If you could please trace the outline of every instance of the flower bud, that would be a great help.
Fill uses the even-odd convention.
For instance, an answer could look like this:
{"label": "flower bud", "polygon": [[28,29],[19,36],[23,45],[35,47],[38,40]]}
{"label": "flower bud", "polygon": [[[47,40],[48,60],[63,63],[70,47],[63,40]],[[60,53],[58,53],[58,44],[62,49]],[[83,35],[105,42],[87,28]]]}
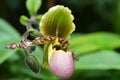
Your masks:
{"label": "flower bud", "polygon": [[29,57],[26,57],[25,61],[27,65],[33,72],[38,73],[40,68],[39,67],[39,63],[35,56],[31,55],[27,56]]}
{"label": "flower bud", "polygon": [[71,52],[65,52],[61,50],[57,50],[59,51],[54,51],[52,56],[51,57],[49,61],[49,66],[52,72],[58,77],[62,79],[67,79],[68,78],[73,74],[74,70],[74,65],[73,61],[72,54]]}

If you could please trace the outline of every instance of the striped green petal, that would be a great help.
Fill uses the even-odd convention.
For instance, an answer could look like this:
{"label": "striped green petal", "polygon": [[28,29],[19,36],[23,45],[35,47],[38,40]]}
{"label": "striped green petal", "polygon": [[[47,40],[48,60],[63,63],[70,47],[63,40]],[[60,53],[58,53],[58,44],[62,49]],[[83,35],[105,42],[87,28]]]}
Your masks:
{"label": "striped green petal", "polygon": [[72,14],[71,15],[71,10],[66,7],[60,5],[56,5],[58,6],[55,6],[49,9],[48,12],[47,12],[42,16],[40,24],[40,28],[39,26],[42,35],[45,36],[56,36],[67,39],[68,38],[69,38],[71,33],[75,30],[75,26],[73,22],[74,18]]}

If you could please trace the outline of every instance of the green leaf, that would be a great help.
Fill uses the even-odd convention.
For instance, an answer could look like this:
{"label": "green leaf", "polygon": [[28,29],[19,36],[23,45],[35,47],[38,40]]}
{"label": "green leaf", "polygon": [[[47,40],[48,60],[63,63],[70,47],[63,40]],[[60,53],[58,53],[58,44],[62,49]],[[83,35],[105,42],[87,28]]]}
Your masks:
{"label": "green leaf", "polygon": [[119,35],[120,33],[120,1],[118,0],[117,3],[117,5],[115,6],[117,6],[115,11],[114,14],[114,21],[113,19],[114,23],[115,26],[113,27],[116,33],[117,32]]}
{"label": "green leaf", "polygon": [[36,19],[39,23],[42,17],[42,14],[38,15],[37,14]]}
{"label": "green leaf", "polygon": [[69,42],[71,44],[70,47],[71,50],[75,50],[77,54],[81,55],[82,54],[89,53],[94,51],[103,50],[113,50],[120,47],[120,36],[116,34],[105,32],[97,32],[93,33],[84,35],[79,35],[78,37],[78,34],[75,38],[75,36],[70,39]]}
{"label": "green leaf", "polygon": [[43,0],[27,0],[26,2],[26,6],[28,10],[30,15],[35,15],[39,9],[41,5],[42,1]]}
{"label": "green leaf", "polygon": [[56,5],[58,6],[55,6],[49,9],[49,11],[44,14],[41,19],[40,26],[41,27],[39,27],[43,36],[56,36],[64,38],[69,38],[71,34],[75,29],[75,26],[73,22],[74,18],[72,14],[71,13],[70,9],[69,9],[66,7],[60,5]]}
{"label": "green leaf", "polygon": [[20,18],[20,22],[21,24],[26,26],[26,25],[29,21],[29,20],[26,16],[22,15]]}
{"label": "green leaf", "polygon": [[0,18],[0,37],[1,35],[0,42],[0,64],[10,57],[11,56],[17,51],[15,50],[10,50],[5,48],[5,46],[11,43],[12,42],[18,42],[20,40],[20,36],[18,32],[7,22],[4,20]]}
{"label": "green leaf", "polygon": [[80,57],[80,60],[75,63],[75,65],[76,67],[74,68],[79,69],[120,69],[120,54],[116,52],[112,51],[101,51],[99,52],[98,52],[90,54],[83,56]]}

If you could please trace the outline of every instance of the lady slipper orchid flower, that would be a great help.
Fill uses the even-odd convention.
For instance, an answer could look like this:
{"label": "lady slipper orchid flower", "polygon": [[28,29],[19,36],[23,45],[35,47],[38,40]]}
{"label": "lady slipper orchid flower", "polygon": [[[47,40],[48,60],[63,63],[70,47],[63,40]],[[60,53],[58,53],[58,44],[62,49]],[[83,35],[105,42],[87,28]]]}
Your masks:
{"label": "lady slipper orchid flower", "polygon": [[55,6],[49,9],[48,12],[47,12],[43,15],[41,19],[40,26],[41,34],[44,36],[56,36],[57,38],[49,43],[45,44],[44,51],[45,51],[43,61],[43,67],[45,67],[49,66],[51,71],[58,77],[63,79],[67,79],[67,78],[71,77],[72,73],[73,75],[74,69],[74,65],[72,51],[71,53],[68,49],[68,43],[67,39],[70,37],[71,33],[75,30],[75,26],[73,22],[74,18],[75,17],[71,14],[71,10],[68,8],[60,5],[56,5],[58,6]]}

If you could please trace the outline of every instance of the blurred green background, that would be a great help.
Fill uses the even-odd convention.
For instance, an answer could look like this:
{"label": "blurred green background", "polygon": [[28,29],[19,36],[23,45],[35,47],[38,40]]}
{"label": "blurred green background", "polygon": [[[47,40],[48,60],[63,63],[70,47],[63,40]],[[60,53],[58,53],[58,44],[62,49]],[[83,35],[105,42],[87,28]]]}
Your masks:
{"label": "blurred green background", "polygon": [[[74,50],[79,57],[80,57],[80,61],[75,61],[75,71],[71,78],[67,80],[119,80],[120,78],[120,0],[42,0],[42,5],[39,11],[38,10],[38,14],[43,14],[52,6],[59,4],[59,5],[63,5],[70,8],[75,18],[74,22],[76,26],[76,30],[73,34],[69,40],[70,44],[69,48],[71,49],[69,50]],[[20,41],[21,37],[21,36],[25,31],[26,30],[24,26],[20,24],[19,19],[22,14],[27,15],[29,18],[28,12],[25,6],[25,4],[26,0],[1,0],[0,3],[0,56],[0,80],[60,80],[60,79],[56,77],[51,73],[49,69],[42,69],[39,74],[35,74],[30,71],[26,66],[24,62],[24,58],[23,51],[19,49],[13,50],[5,49],[5,45],[12,43],[10,42],[14,42],[18,43]],[[43,51],[41,47],[38,47],[36,51],[33,54],[37,56],[37,58],[41,65],[42,61]]]}

